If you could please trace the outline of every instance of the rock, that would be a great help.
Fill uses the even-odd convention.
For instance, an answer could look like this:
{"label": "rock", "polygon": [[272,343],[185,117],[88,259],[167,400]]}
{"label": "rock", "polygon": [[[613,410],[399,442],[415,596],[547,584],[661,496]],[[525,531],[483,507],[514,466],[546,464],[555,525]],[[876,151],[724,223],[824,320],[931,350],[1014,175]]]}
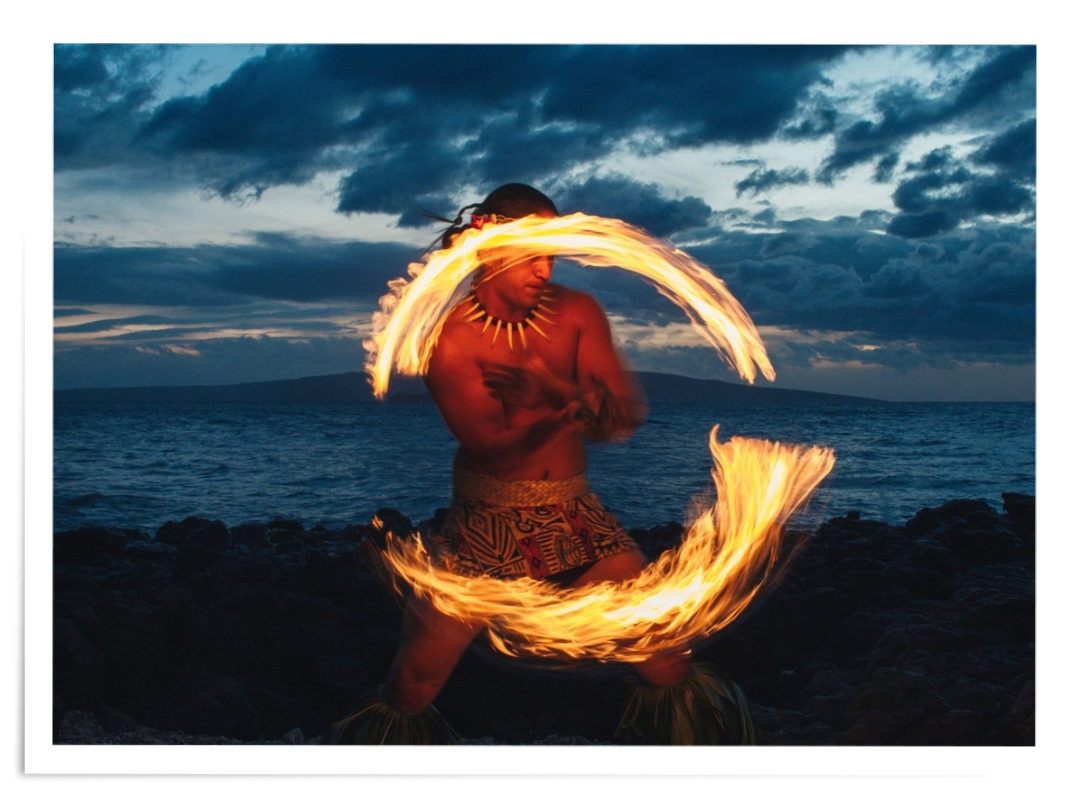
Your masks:
{"label": "rock", "polygon": [[916,513],[915,517],[908,521],[904,527],[909,534],[924,535],[931,533],[943,526],[949,525],[957,521],[966,521],[973,524],[983,520],[998,518],[996,513],[984,500],[953,500],[937,508],[925,508]]}
{"label": "rock", "polygon": [[55,563],[74,564],[97,564],[112,556],[122,553],[126,546],[128,539],[123,530],[94,526],[86,526],[70,531],[59,532],[54,535],[54,559]]}
{"label": "rock", "polygon": [[259,524],[243,524],[230,528],[232,542],[237,545],[260,548],[270,548],[269,531],[268,526]]}
{"label": "rock", "polygon": [[1035,530],[1036,510],[1035,496],[1007,492],[1002,494],[1003,504],[1007,519],[1024,538],[1033,538]]}
{"label": "rock", "polygon": [[227,526],[219,520],[209,520],[196,517],[189,517],[181,522],[167,521],[156,533],[155,540],[165,544],[170,544],[181,548],[202,550],[202,551],[219,553],[228,549],[232,544],[231,535]]}
{"label": "rock", "polygon": [[[396,599],[373,575],[363,559],[368,538],[430,529],[438,519],[414,523],[391,508],[378,510],[379,523],[329,530],[282,519],[233,527],[195,517],[163,525],[155,538],[111,529],[64,532],[54,538],[54,724],[89,711],[120,735],[137,725],[180,732],[170,742],[197,736],[249,741],[311,743],[383,679],[398,646],[401,613]],[[751,703],[761,745],[1030,745],[1034,743],[1034,529],[1034,497],[1006,496],[1006,514],[998,514],[983,501],[953,501],[896,527],[853,513],[831,519],[810,535],[791,535],[784,552],[794,554],[783,574],[727,631],[694,649],[739,682]],[[495,654],[479,640],[466,654],[438,700],[440,711],[470,743],[608,742],[626,701],[631,670],[610,664],[565,671],[534,668]],[[675,522],[631,532],[651,556],[678,544],[683,527]]]}

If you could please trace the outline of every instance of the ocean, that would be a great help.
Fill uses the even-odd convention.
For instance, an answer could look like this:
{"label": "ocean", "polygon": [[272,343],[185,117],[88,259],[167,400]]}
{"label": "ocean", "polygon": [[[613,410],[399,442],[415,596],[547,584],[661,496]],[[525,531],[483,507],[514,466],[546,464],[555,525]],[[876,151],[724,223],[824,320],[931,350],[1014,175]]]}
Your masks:
{"label": "ocean", "polygon": [[[394,508],[419,523],[447,504],[450,491],[450,464],[456,445],[429,401],[376,404],[57,403],[54,416],[53,530],[92,525],[136,528],[152,535],[165,522],[195,515],[235,525],[283,518],[333,528],[368,522],[378,508]],[[1002,491],[1035,494],[1035,405],[1031,403],[868,403],[863,404],[723,405],[655,403],[647,423],[627,443],[589,446],[589,474],[592,487],[629,528],[683,520],[689,503],[712,487],[708,434],[713,425],[720,425],[720,439],[741,436],[833,447],[837,465],[796,522],[806,529],[855,509],[863,517],[900,525],[922,508],[961,498],[983,499],[1000,511]]]}

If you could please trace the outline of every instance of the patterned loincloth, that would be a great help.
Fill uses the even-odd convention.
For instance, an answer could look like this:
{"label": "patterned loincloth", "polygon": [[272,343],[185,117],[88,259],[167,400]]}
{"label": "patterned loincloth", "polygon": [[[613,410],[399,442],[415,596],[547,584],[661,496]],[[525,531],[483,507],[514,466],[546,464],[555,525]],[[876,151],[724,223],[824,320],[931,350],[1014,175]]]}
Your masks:
{"label": "patterned loincloth", "polygon": [[455,573],[470,577],[486,575],[504,580],[528,576],[539,579],[547,579],[617,554],[637,550],[637,546],[617,520],[590,491],[584,474],[560,481],[503,481],[455,467],[453,500],[444,524],[429,542],[438,562]]}

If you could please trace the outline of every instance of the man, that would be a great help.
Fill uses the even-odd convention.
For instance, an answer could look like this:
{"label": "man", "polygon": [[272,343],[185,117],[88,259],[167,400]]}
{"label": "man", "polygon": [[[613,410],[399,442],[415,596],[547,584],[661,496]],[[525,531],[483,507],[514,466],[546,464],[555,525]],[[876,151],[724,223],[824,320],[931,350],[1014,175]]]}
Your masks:
{"label": "man", "polygon": [[[526,576],[570,586],[635,577],[646,563],[638,547],[590,490],[585,476],[585,437],[600,440],[628,437],[644,420],[645,402],[637,383],[626,370],[613,342],[607,318],[597,302],[587,294],[551,283],[552,259],[548,256],[512,260],[488,259],[478,271],[470,297],[448,313],[424,379],[448,427],[460,444],[454,463],[454,497],[447,520],[431,544],[441,565],[461,574],[511,579]],[[427,736],[438,741],[452,741],[431,705],[481,625],[446,616],[415,596],[405,607],[402,641],[381,694],[334,728],[334,741],[405,743],[409,737]],[[557,217],[553,201],[532,187],[507,183],[473,209],[471,222],[476,227],[531,215]],[[634,666],[649,687],[671,687],[701,678],[685,653],[667,653]],[[462,228],[452,227],[443,238],[445,247]],[[624,734],[638,725],[624,718]]]}

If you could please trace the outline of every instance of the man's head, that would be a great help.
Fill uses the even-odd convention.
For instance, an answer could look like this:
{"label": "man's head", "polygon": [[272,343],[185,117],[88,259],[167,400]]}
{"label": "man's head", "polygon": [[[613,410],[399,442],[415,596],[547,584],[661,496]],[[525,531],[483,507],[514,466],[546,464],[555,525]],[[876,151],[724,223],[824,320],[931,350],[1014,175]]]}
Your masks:
{"label": "man's head", "polygon": [[458,234],[471,226],[460,223],[466,211],[470,210],[474,221],[490,218],[518,219],[534,214],[544,217],[554,217],[559,215],[554,202],[540,191],[528,185],[517,183],[507,183],[492,191],[483,202],[463,208],[458,214],[458,219],[442,234],[442,247],[449,248]]}
{"label": "man's head", "polygon": [[[522,253],[515,256],[487,258],[474,279],[474,285],[483,282],[490,282],[490,290],[503,308],[518,310],[533,308],[539,303],[551,274],[553,263],[552,257]],[[533,187],[518,183],[511,183],[498,187],[473,210],[473,221],[490,219],[497,221],[516,219],[532,215],[548,218],[558,216],[558,212],[552,200]]]}
{"label": "man's head", "polygon": [[548,217],[558,216],[558,212],[552,200],[535,188],[521,183],[509,183],[501,186],[490,193],[487,197],[474,211],[474,215],[496,215],[510,219],[517,219],[533,214]]}

